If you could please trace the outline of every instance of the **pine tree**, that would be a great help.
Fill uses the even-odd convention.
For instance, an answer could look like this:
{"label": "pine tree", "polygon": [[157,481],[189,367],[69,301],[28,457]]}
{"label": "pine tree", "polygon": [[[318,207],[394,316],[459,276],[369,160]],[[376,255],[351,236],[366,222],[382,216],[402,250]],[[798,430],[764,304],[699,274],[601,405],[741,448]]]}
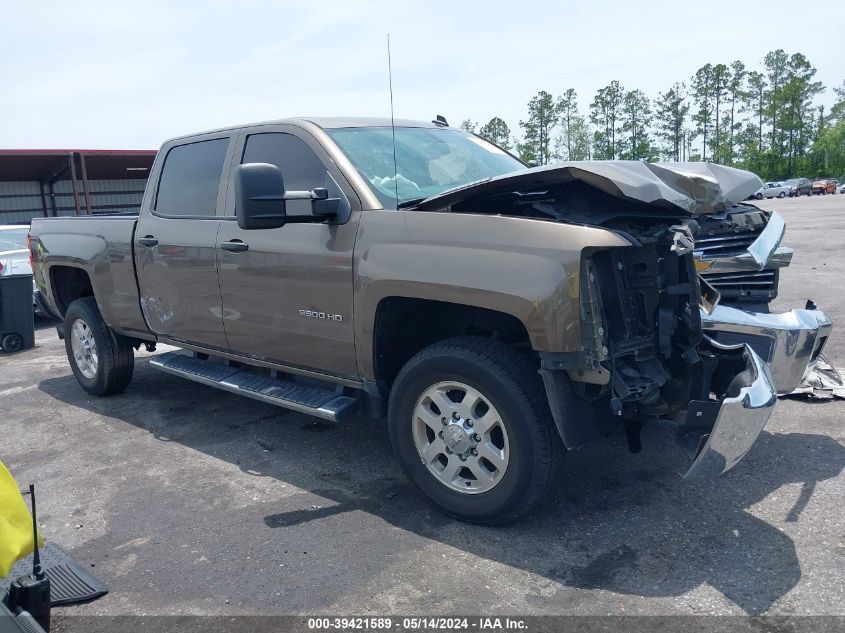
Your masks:
{"label": "pine tree", "polygon": [[545,91],[541,91],[529,101],[527,120],[518,122],[523,131],[523,142],[518,144],[518,150],[521,158],[527,162],[536,162],[540,164],[549,164],[551,157],[550,149],[552,132],[558,121],[558,112],[551,94]]}
{"label": "pine tree", "polygon": [[621,133],[620,124],[620,118],[624,97],[624,90],[618,81],[614,80],[609,85],[598,90],[590,106],[590,121],[599,128],[594,133],[594,157],[598,159],[615,159],[620,152],[617,137],[617,132]]}
{"label": "pine tree", "polygon": [[720,117],[720,110],[723,98],[727,95],[727,88],[730,80],[728,67],[724,64],[718,64],[713,66],[712,79],[712,95],[714,103],[714,136],[712,144],[712,155],[714,162],[725,162],[722,155],[721,134],[723,123]]}
{"label": "pine tree", "polygon": [[651,124],[652,116],[650,101],[641,90],[633,90],[625,93],[623,100],[621,116],[622,131],[626,134],[621,146],[620,158],[634,160],[653,160],[655,152],[648,135],[648,130]]}
{"label": "pine tree", "polygon": [[565,161],[588,160],[591,155],[590,147],[591,142],[589,125],[584,117],[579,111],[576,92],[572,89],[568,89],[558,98],[557,105],[559,116],[560,133],[555,142],[555,157]]}
{"label": "pine tree", "polygon": [[734,60],[730,66],[730,77],[727,89],[727,97],[730,104],[729,127],[728,158],[731,164],[735,163],[737,159],[734,146],[735,134],[739,126],[735,118],[737,107],[737,103],[742,101],[745,93],[744,89],[747,72],[744,64],[738,60]]}
{"label": "pine tree", "polygon": [[[746,167],[753,168],[757,173],[761,173],[764,154],[763,140],[764,136],[764,119],[766,107],[767,82],[763,74],[757,71],[750,71],[748,75],[748,87],[743,96],[743,111],[751,114],[753,118],[749,121],[745,136],[746,140],[745,144],[746,150],[745,155],[746,161]],[[753,138],[757,142],[752,146],[747,142]],[[751,162],[747,161],[753,158]]]}
{"label": "pine tree", "polygon": [[700,133],[703,137],[702,148],[702,160],[707,160],[708,134],[713,116],[713,107],[712,103],[713,95],[713,66],[708,63],[700,68],[691,79],[691,85],[693,101],[696,108],[693,114],[692,118],[696,125],[696,134]]}
{"label": "pine tree", "polygon": [[768,88],[765,94],[766,104],[765,109],[770,125],[770,161],[766,168],[767,177],[773,177],[780,172],[781,159],[784,152],[784,130],[781,118],[784,98],[783,87],[787,77],[787,71],[788,55],[781,49],[767,53],[764,59],[764,64],[766,71]]}
{"label": "pine tree", "polygon": [[557,108],[559,115],[559,121],[562,128],[562,133],[558,140],[558,154],[562,154],[561,150],[565,149],[565,156],[560,156],[566,160],[572,160],[573,150],[573,122],[578,117],[577,92],[573,89],[569,87],[558,99],[557,104]]}
{"label": "pine tree", "polygon": [[511,148],[510,138],[511,132],[509,127],[504,120],[498,117],[493,117],[488,123],[481,127],[478,134],[503,149],[508,150]]}
{"label": "pine tree", "polygon": [[802,53],[797,53],[790,56],[787,66],[787,73],[782,92],[783,98],[783,127],[785,132],[787,167],[786,175],[791,175],[805,155],[811,140],[809,123],[813,116],[814,109],[812,100],[824,90],[821,82],[813,81],[816,70]]}
{"label": "pine tree", "polygon": [[655,113],[657,134],[666,144],[663,154],[675,162],[683,159],[686,153],[684,127],[690,107],[686,99],[686,86],[682,83],[676,83],[665,93],[660,93],[658,98],[655,102]]}

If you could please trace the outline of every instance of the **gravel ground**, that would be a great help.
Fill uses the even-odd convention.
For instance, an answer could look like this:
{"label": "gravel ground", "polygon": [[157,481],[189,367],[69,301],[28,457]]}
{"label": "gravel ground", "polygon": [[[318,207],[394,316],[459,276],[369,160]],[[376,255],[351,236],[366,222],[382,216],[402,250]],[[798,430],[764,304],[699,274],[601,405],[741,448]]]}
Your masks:
{"label": "gravel ground", "polygon": [[[408,487],[391,455],[383,425],[362,419],[337,427],[153,371],[140,353],[134,381],[122,395],[104,399],[89,398],[76,384],[55,331],[43,323],[35,349],[0,359],[0,427],[7,438],[0,456],[21,483],[38,482],[40,529],[108,584],[111,593],[91,603],[57,610],[54,619],[69,614],[383,614],[398,613],[443,614],[845,614],[845,568],[843,402],[781,401],[755,447],[737,468],[715,482],[686,484],[675,475],[684,463],[672,444],[657,432],[646,433],[643,453],[630,456],[621,437],[570,454],[558,496],[534,516],[505,527],[489,528],[456,523],[431,508]],[[800,307],[811,296],[837,321],[845,312],[842,247],[845,242],[845,196],[762,201],[759,206],[779,210],[788,224],[786,243],[796,251],[793,265],[783,273],[776,308]],[[835,327],[828,349],[835,362],[845,363],[845,327]]]}

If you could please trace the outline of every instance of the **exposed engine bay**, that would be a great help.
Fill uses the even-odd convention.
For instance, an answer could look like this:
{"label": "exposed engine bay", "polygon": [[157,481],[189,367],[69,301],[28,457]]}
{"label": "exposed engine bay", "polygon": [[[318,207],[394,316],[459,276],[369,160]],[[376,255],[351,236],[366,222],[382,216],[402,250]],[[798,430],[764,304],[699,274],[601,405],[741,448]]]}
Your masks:
{"label": "exposed engine bay", "polygon": [[[565,164],[492,179],[425,200],[418,208],[465,213],[498,214],[606,228],[625,238],[632,246],[583,250],[580,273],[581,353],[566,361],[545,362],[541,371],[561,435],[570,449],[597,436],[611,419],[624,422],[631,451],[639,451],[641,426],[649,420],[670,426],[693,461],[688,477],[723,472],[741,459],[767,421],[779,393],[794,390],[811,361],[819,356],[830,328],[830,319],[813,305],[781,315],[769,314],[768,304],[777,294],[778,269],[791,263],[792,250],[780,246],[785,224],[780,216],[741,202],[760,186],[758,178],[749,172],[703,163],[656,165],[620,161]],[[596,422],[590,430],[562,418],[572,402],[560,402],[569,388]]]}

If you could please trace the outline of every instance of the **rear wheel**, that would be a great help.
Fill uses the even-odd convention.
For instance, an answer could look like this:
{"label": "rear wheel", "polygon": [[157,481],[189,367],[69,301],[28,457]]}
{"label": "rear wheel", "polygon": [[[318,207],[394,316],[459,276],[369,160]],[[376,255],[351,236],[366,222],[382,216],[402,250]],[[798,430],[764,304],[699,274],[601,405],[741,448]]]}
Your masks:
{"label": "rear wheel", "polygon": [[778,194],[778,198],[783,198],[785,197],[785,193],[782,191]]}
{"label": "rear wheel", "polygon": [[561,445],[553,425],[541,382],[536,370],[523,356],[507,346],[479,337],[459,337],[436,344],[420,352],[405,365],[394,383],[389,403],[389,429],[391,442],[406,475],[429,500],[445,512],[459,519],[481,523],[502,523],[515,519],[544,497],[561,454]]}
{"label": "rear wheel", "polygon": [[103,320],[93,296],[74,300],[68,308],[65,318],[65,346],[71,368],[78,382],[85,390],[93,395],[103,396],[120,392],[128,385],[132,378],[134,367],[134,350],[127,340],[112,332]]}

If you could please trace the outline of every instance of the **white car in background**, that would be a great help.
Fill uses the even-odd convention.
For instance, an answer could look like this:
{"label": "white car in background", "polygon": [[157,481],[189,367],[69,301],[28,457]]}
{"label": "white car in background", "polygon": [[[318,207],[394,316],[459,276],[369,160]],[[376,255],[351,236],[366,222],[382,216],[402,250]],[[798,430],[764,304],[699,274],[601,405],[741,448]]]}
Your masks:
{"label": "white car in background", "polygon": [[766,182],[752,197],[758,200],[765,198],[785,198],[789,193],[789,186],[781,182]]}
{"label": "white car in background", "polygon": [[[0,225],[0,276],[25,274],[32,275],[29,250],[27,242],[29,227],[25,225]],[[35,311],[44,315],[48,314],[42,306],[37,288],[33,280],[33,303]]]}
{"label": "white car in background", "polygon": [[29,257],[29,251],[27,243],[27,238],[29,227],[21,225],[0,225],[0,275],[32,274]]}

